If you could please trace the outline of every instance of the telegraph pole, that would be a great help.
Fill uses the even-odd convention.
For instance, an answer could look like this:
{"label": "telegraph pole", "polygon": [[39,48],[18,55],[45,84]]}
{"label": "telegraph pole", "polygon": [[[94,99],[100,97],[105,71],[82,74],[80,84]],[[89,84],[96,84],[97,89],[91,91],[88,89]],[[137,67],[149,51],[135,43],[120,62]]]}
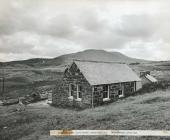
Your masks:
{"label": "telegraph pole", "polygon": [[3,98],[5,98],[5,71],[3,67]]}
{"label": "telegraph pole", "polygon": [[2,95],[1,95],[3,99],[4,95],[5,89],[5,79],[4,68],[2,71],[2,78],[1,76],[2,82]]}
{"label": "telegraph pole", "polygon": [[3,76],[2,81],[2,97],[4,97],[5,87],[5,78]]}

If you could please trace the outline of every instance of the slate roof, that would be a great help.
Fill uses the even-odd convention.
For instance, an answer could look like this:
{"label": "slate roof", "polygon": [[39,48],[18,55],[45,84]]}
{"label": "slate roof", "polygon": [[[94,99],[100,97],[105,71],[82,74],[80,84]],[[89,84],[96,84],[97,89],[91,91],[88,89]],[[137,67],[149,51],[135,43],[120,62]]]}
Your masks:
{"label": "slate roof", "polygon": [[145,77],[152,82],[157,82],[157,79],[152,76],[147,74]]}
{"label": "slate roof", "polygon": [[93,85],[109,84],[114,83],[126,82],[135,81],[141,81],[141,80],[137,75],[130,67],[125,64],[112,63],[108,62],[100,62],[82,61],[74,61],[74,62],[78,67],[85,77],[90,84]]}

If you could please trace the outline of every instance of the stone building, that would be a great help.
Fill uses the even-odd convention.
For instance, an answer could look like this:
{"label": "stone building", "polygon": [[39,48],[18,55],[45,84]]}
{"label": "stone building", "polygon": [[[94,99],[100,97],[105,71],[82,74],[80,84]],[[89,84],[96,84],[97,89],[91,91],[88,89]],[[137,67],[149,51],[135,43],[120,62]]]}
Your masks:
{"label": "stone building", "polygon": [[52,101],[53,105],[60,106],[67,106],[84,108],[96,106],[115,101],[116,99],[131,95],[136,91],[141,88],[142,84],[141,83],[141,79],[137,76],[135,72],[125,64],[114,63],[108,62],[84,61],[74,61],[70,67],[65,70],[64,75],[62,82],[58,84],[55,91],[52,96]]}
{"label": "stone building", "polygon": [[156,83],[159,81],[149,73],[151,72],[149,71],[143,71],[141,72],[140,73],[140,77],[142,82],[142,86],[143,85],[151,83]]}

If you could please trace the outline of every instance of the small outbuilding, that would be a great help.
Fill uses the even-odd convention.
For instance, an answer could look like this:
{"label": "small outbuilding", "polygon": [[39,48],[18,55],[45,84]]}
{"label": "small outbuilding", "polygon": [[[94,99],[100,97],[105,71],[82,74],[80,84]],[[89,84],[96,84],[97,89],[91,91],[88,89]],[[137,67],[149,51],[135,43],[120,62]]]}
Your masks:
{"label": "small outbuilding", "polygon": [[106,103],[115,101],[116,99],[131,95],[142,87],[141,80],[137,75],[128,65],[124,64],[107,62],[87,61],[74,61],[71,65],[70,67],[65,70],[63,79],[61,83],[57,86],[55,92],[53,92],[52,98],[52,102],[54,105],[63,106],[70,106],[84,108],[97,106]]}
{"label": "small outbuilding", "polygon": [[156,83],[159,81],[149,73],[151,72],[149,71],[144,71],[140,72],[140,77],[142,81],[142,85],[148,84],[151,83]]}

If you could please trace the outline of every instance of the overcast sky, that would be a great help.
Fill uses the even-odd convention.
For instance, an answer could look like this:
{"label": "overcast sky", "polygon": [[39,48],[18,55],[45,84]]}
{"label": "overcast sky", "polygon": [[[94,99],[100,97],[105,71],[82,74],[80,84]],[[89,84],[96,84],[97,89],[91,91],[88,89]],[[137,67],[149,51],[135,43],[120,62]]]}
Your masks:
{"label": "overcast sky", "polygon": [[0,0],[0,61],[5,61],[18,60],[39,57],[45,57],[49,58],[58,56],[67,53],[71,53],[85,50],[86,49],[103,49],[109,51],[118,51],[132,57],[154,60],[170,60],[170,14],[169,10],[170,6],[170,1],[166,0]]}

